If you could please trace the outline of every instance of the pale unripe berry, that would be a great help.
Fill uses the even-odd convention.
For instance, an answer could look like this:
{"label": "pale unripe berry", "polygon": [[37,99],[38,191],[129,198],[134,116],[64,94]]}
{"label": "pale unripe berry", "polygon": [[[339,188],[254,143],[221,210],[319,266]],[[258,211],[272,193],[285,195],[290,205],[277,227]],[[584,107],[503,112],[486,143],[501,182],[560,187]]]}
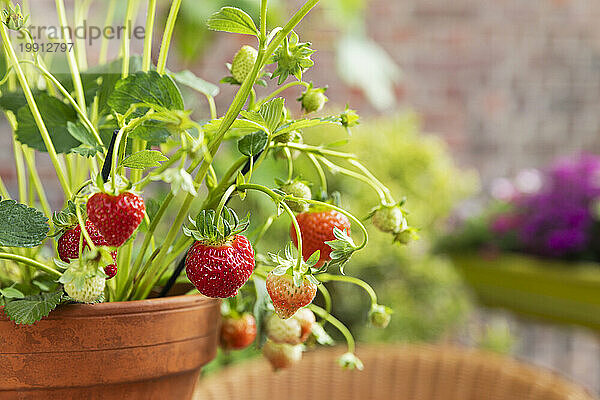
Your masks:
{"label": "pale unripe berry", "polygon": [[64,284],[64,289],[67,295],[76,301],[84,303],[91,303],[97,300],[104,291],[106,280],[103,276],[95,276],[85,280],[83,287],[79,288],[75,285],[73,280]]}
{"label": "pale unripe berry", "polygon": [[251,46],[245,45],[235,54],[231,67],[231,73],[233,77],[237,82],[242,83],[251,71],[256,60],[258,55],[257,50]]}

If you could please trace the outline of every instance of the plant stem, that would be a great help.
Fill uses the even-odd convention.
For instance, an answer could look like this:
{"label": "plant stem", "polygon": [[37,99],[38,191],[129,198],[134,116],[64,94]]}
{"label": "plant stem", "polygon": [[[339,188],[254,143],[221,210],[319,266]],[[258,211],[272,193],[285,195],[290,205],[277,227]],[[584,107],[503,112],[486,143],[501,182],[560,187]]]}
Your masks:
{"label": "plant stem", "polygon": [[27,204],[27,200],[26,193],[27,195],[26,180],[26,172],[23,160],[23,150],[21,144],[17,141],[16,136],[14,133],[12,137],[13,141],[13,150],[14,154],[18,185],[19,201],[24,204]]}
{"label": "plant stem", "polygon": [[[102,35],[101,45],[99,51],[98,62],[100,65],[106,63],[107,59],[108,51],[108,46],[109,42],[106,35]],[[116,0],[110,0],[108,6],[106,17],[104,22],[104,26],[111,26],[114,16]]]}
{"label": "plant stem", "polygon": [[[91,0],[75,0],[74,25],[76,27],[83,26],[84,21],[86,20],[91,2]],[[79,67],[86,71],[87,67],[87,60],[85,38],[76,38],[75,43],[75,47],[77,55],[77,60]]]}
{"label": "plant stem", "polygon": [[165,27],[160,50],[157,66],[157,72],[161,75],[165,73],[168,54],[169,49],[172,35],[174,28],[177,16],[182,0],[173,0],[169,13]]}
{"label": "plant stem", "polygon": [[326,285],[318,285],[317,287],[322,296],[324,300],[325,305],[325,309],[327,313],[330,313],[332,308],[332,301],[331,296],[328,290],[325,286]]}
{"label": "plant stem", "polygon": [[125,26],[123,38],[121,42],[122,69],[122,78],[126,78],[129,73],[130,44],[130,34],[129,30],[133,21],[132,21],[135,8],[135,4],[138,0],[127,0],[127,6],[124,24]]}
{"label": "plant stem", "polygon": [[156,12],[156,0],[148,0],[148,4],[146,20],[145,31],[144,46],[143,50],[142,67],[144,71],[149,71],[150,69],[152,58],[152,44],[154,23]]}
{"label": "plant stem", "polygon": [[10,260],[30,266],[43,271],[47,273],[56,277],[61,277],[62,275],[60,272],[37,261],[26,257],[10,253],[0,253],[0,259]]}
{"label": "plant stem", "polygon": [[0,24],[0,34],[9,60],[15,71],[23,91],[30,110],[33,116],[51,160],[64,193],[67,199],[71,197],[71,192],[69,184],[64,175],[55,149],[52,140],[43,120],[25,76],[10,41],[7,30],[4,24]]}
{"label": "plant stem", "polygon": [[282,92],[289,88],[300,85],[307,87],[309,86],[309,84],[303,81],[295,81],[288,83],[280,87],[264,98],[260,100],[256,103],[255,107],[258,108],[263,104],[269,101],[275,97]]}
{"label": "plant stem", "polygon": [[342,282],[351,283],[361,287],[366,291],[370,298],[371,302],[373,306],[378,304],[376,292],[374,290],[369,284],[360,279],[354,277],[343,275],[335,275],[327,273],[325,273],[314,276],[318,279],[323,282],[337,281]]}
{"label": "plant stem", "polygon": [[351,333],[345,325],[334,317],[328,312],[320,307],[313,304],[309,304],[308,308],[320,317],[327,321],[342,333],[347,343],[348,353],[354,353],[356,347],[355,345],[355,341]]}
{"label": "plant stem", "polygon": [[347,169],[333,163],[323,156],[319,156],[320,161],[324,163],[331,171],[333,174],[338,172],[344,175],[351,177],[364,183],[368,185],[375,190],[382,204],[387,204],[388,200],[386,193],[382,190],[380,186],[367,177],[359,173]]}
{"label": "plant stem", "polygon": [[[74,52],[67,52],[67,59],[73,82],[78,103],[80,108],[84,114],[87,113],[86,105],[83,87],[77,61]],[[65,8],[63,0],[55,0],[56,7],[59,20],[61,27],[63,42],[67,45],[72,42],[68,28],[69,25],[67,20]]]}
{"label": "plant stem", "polygon": [[32,151],[24,151],[24,158],[31,176],[31,183],[36,192],[37,196],[39,200],[45,215],[51,220],[52,212],[50,206],[48,202],[47,197],[40,178],[35,166],[35,153]]}
{"label": "plant stem", "polygon": [[[321,192],[325,194],[329,193],[328,192],[327,178],[323,169],[316,157],[311,153],[306,153],[306,157],[307,156],[314,166],[316,170],[320,180]],[[289,151],[289,150],[290,149],[286,148],[285,149]]]}
{"label": "plant stem", "polygon": [[1,177],[0,178],[0,197],[2,197],[5,199],[10,199],[10,196],[6,187]]}

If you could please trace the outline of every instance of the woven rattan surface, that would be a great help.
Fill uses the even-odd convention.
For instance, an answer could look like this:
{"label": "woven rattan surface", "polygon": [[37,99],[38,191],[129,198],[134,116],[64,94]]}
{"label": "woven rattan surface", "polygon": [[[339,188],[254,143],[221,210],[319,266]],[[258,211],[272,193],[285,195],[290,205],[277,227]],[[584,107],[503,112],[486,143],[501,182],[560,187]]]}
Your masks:
{"label": "woven rattan surface", "polygon": [[336,363],[336,358],[344,352],[340,349],[322,350],[306,353],[301,363],[289,370],[273,373],[267,362],[262,359],[239,364],[201,380],[193,400],[280,400],[465,400],[591,400],[596,399],[583,389],[548,371],[492,354],[473,350],[450,347],[420,346],[404,346],[362,347],[357,353],[366,366],[362,372],[342,371]]}

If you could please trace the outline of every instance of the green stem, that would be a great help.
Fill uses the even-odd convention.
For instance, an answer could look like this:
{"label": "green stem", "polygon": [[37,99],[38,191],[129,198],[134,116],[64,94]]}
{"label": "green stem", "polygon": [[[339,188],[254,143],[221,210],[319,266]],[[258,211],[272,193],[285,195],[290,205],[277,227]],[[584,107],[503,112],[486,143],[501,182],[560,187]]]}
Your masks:
{"label": "green stem", "polygon": [[0,196],[4,198],[5,199],[10,199],[10,196],[6,187],[1,177],[0,178]]}
{"label": "green stem", "polygon": [[205,94],[205,96],[208,102],[210,113],[210,118],[212,119],[216,119],[217,117],[217,112],[214,97],[211,96],[207,94]]}
{"label": "green stem", "polygon": [[[74,24],[75,27],[83,26],[84,22],[87,18],[88,13],[91,2],[91,0],[85,0],[81,1],[75,1]],[[86,45],[84,37],[80,37],[75,39],[75,49],[77,54],[77,60],[79,67],[86,71],[87,65]]]}
{"label": "green stem", "polygon": [[37,196],[39,200],[45,215],[51,220],[52,212],[50,206],[48,202],[47,197],[40,178],[35,166],[35,153],[33,152],[24,151],[24,158],[31,176],[31,183],[36,192]]}
{"label": "green stem", "polygon": [[291,181],[293,177],[294,168],[293,163],[293,158],[289,149],[288,148],[284,148],[284,153],[286,157],[287,163],[287,171],[288,169],[287,180]]}
{"label": "green stem", "polygon": [[150,69],[152,58],[151,56],[152,52],[152,44],[154,23],[156,12],[156,0],[148,0],[148,4],[146,20],[145,31],[144,46],[143,50],[142,67],[144,71],[149,71]]}
{"label": "green stem", "polygon": [[393,197],[390,190],[378,179],[359,161],[355,159],[349,159],[348,162],[357,168],[370,179],[379,186],[386,196],[390,205],[395,204]]}
{"label": "green stem", "polygon": [[295,86],[302,85],[309,88],[309,84],[303,81],[294,81],[280,87],[264,98],[260,100],[256,103],[255,107],[258,108],[263,104],[269,101],[275,97],[279,94],[287,89]]}
{"label": "green stem", "polygon": [[320,317],[327,321],[337,329],[338,329],[345,339],[347,343],[348,353],[354,353],[356,347],[354,338],[349,330],[344,324],[334,317],[328,312],[320,307],[313,304],[309,304],[308,308]]}
{"label": "green stem", "polygon": [[329,313],[331,312],[332,308],[332,301],[331,296],[328,290],[325,286],[326,285],[318,285],[317,287],[321,294],[324,300],[325,304],[325,310]]}
{"label": "green stem", "polygon": [[173,32],[177,16],[182,0],[173,0],[169,13],[165,27],[160,50],[157,66],[157,71],[160,75],[165,73],[167,60],[171,39]]}
{"label": "green stem", "polygon": [[[100,65],[105,64],[107,60],[109,40],[108,41],[107,35],[102,35],[101,45],[99,51],[98,62]],[[110,0],[108,6],[106,17],[104,23],[105,27],[112,25],[115,10],[116,0]]]}
{"label": "green stem", "polygon": [[261,0],[260,13],[260,41],[265,42],[266,40],[266,28],[267,4],[267,0]]}
{"label": "green stem", "polygon": [[371,301],[372,305],[378,305],[376,292],[374,290],[369,284],[360,279],[353,277],[345,275],[335,275],[326,273],[320,274],[314,276],[322,282],[336,281],[350,283],[359,286],[365,290],[369,296]]}
{"label": "green stem", "polygon": [[14,154],[18,185],[19,201],[24,204],[28,203],[27,202],[26,172],[23,160],[23,149],[21,145],[17,140],[15,135],[13,133],[13,150]]}
{"label": "green stem", "polygon": [[[72,78],[78,104],[83,113],[87,113],[83,86],[82,83],[77,62],[74,52],[67,52],[67,59]],[[55,0],[56,7],[62,32],[63,42],[67,45],[72,42],[68,28],[69,25],[67,20],[65,8],[63,0]]]}
{"label": "green stem", "polygon": [[367,177],[359,173],[352,171],[340,166],[333,163],[323,156],[319,156],[320,160],[324,164],[330,169],[332,173],[340,173],[347,176],[351,177],[364,183],[374,189],[380,199],[381,204],[388,204],[388,199],[385,192],[377,184]]}
{"label": "green stem", "polygon": [[130,40],[129,31],[133,22],[132,20],[134,16],[135,6],[136,0],[128,0],[124,23],[125,27],[122,41],[121,42],[122,69],[122,78],[126,78],[129,73],[130,44]]}
{"label": "green stem", "polygon": [[[317,159],[314,154],[310,153],[306,153],[306,157],[307,156],[314,166],[316,170],[319,177],[321,189],[322,193],[326,194],[328,193],[328,189],[327,180],[325,173],[322,167]],[[289,150],[290,149],[286,148],[285,149],[289,151]]]}
{"label": "green stem", "polygon": [[328,156],[346,159],[356,159],[356,155],[353,154],[326,149],[322,147],[290,142],[287,143],[279,143],[273,146],[276,147],[286,147],[308,153],[313,153],[317,155]]}
{"label": "green stem", "polygon": [[37,261],[26,257],[14,254],[8,253],[0,253],[0,259],[10,260],[30,266],[43,271],[47,273],[56,277],[61,277],[62,275],[60,272]]}
{"label": "green stem", "polygon": [[20,65],[9,38],[8,33],[4,24],[0,24],[0,33],[9,60],[15,71],[25,96],[26,100],[39,130],[48,153],[62,188],[67,199],[71,197],[71,192],[69,184],[64,175],[55,149],[50,136],[34,98],[24,73]]}

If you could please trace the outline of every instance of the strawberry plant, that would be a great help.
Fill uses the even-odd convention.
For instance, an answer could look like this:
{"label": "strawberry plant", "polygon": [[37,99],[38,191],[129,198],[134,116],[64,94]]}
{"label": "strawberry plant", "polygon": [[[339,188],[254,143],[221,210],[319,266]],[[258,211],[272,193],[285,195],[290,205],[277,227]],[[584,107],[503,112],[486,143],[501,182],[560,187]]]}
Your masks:
{"label": "strawberry plant", "polygon": [[[76,41],[74,51],[66,53],[70,75],[52,75],[41,53],[16,55],[16,41],[34,42],[19,6],[10,6],[3,11],[0,32],[8,68],[2,81],[0,104],[12,128],[19,192],[14,200],[0,178],[0,300],[8,317],[18,324],[34,324],[62,303],[92,303],[136,300],[167,295],[174,284],[187,285],[190,292],[223,299],[221,343],[225,350],[241,349],[256,341],[275,368],[283,368],[301,359],[304,344],[333,342],[323,327],[337,328],[348,341],[348,351],[339,361],[344,368],[362,368],[362,364],[354,354],[354,340],[346,327],[331,314],[330,296],[322,282],[341,281],[363,287],[371,300],[371,310],[363,310],[374,326],[386,327],[392,311],[378,303],[376,294],[367,283],[343,272],[353,254],[367,246],[367,233],[362,220],[340,205],[341,194],[328,192],[327,174],[339,174],[371,188],[381,200],[367,217],[393,242],[412,235],[402,203],[395,201],[387,187],[354,155],[336,150],[336,144],[306,144],[302,138],[304,129],[325,125],[349,130],[358,123],[358,116],[351,108],[332,115],[307,115],[327,109],[325,90],[303,80],[303,73],[313,66],[311,44],[301,41],[294,30],[319,0],[307,0],[282,27],[267,28],[267,0],[261,0],[259,25],[241,9],[225,6],[207,21],[208,29],[253,37],[256,47],[245,45],[231,58],[230,74],[221,81],[238,89],[226,110],[217,110],[214,99],[220,89],[187,71],[175,72],[166,69],[172,34],[182,0],[172,0],[155,66],[152,53],[156,0],[149,0],[145,40],[141,57],[130,54],[130,37],[123,35],[120,58],[107,63],[105,52],[96,66],[87,65],[86,48]],[[52,210],[36,167],[35,153],[45,153],[54,167],[64,201],[62,209]],[[272,199],[272,216],[261,222],[239,217],[228,201],[258,195]],[[282,249],[260,254],[256,246],[275,218],[289,218],[291,238],[282,240]],[[210,119],[194,121],[180,90],[183,85],[206,97]],[[269,182],[259,182],[252,176],[270,153],[279,159],[281,168]],[[294,165],[296,157],[306,157],[319,174],[318,191],[312,190]],[[232,152],[238,159],[222,171],[213,164],[222,152]],[[300,89],[298,104],[286,104],[281,92]],[[63,0],[56,0],[60,26],[68,26]],[[161,199],[151,186],[168,183],[170,190]],[[135,20],[136,7],[127,1],[126,21]],[[272,90],[263,97],[256,96],[255,85],[265,85]],[[70,42],[69,33],[60,40]]]}

